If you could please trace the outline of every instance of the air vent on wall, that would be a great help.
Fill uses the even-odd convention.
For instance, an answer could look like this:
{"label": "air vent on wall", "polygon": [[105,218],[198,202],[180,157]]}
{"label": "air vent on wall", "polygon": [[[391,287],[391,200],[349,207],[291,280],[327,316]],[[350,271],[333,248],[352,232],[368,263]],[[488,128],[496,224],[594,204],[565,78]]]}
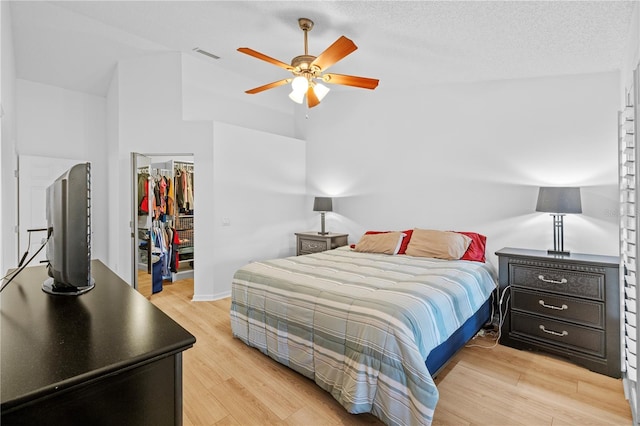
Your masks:
{"label": "air vent on wall", "polygon": [[192,49],[193,51],[209,57],[218,60],[216,59],[220,59],[220,57],[214,54],[204,50],[197,47],[196,47]]}

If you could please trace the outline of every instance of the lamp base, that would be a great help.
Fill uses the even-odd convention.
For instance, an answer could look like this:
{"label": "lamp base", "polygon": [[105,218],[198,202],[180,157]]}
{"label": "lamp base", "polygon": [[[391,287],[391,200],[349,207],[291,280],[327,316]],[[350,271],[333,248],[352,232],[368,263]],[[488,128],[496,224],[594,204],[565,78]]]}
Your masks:
{"label": "lamp base", "polygon": [[566,256],[570,256],[570,252],[568,250],[564,250],[564,239],[563,222],[564,214],[550,214],[553,218],[554,244],[554,249],[550,249],[547,251],[549,255]]}
{"label": "lamp base", "polygon": [[569,251],[560,250],[556,250],[548,249],[547,252],[550,255],[571,256]]}
{"label": "lamp base", "polygon": [[321,231],[317,233],[320,235],[327,235],[328,233],[329,232],[325,232],[325,211],[321,212]]}

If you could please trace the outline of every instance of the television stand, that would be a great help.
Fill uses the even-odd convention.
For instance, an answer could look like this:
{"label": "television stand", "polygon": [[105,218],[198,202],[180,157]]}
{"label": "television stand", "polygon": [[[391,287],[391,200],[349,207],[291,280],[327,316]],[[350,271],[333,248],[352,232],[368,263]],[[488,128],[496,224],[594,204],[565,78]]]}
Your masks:
{"label": "television stand", "polygon": [[91,291],[75,297],[51,295],[42,291],[42,283],[47,277],[46,268],[42,266],[25,268],[2,292],[0,313],[1,317],[0,358],[2,375],[0,388],[2,425],[23,424],[54,424],[77,425],[99,424],[140,425],[182,425],[182,352],[195,344],[195,337],[157,308],[99,261],[95,260],[91,263],[95,286]]}
{"label": "television stand", "polygon": [[42,290],[47,293],[54,295],[69,296],[77,296],[85,293],[89,291],[95,287],[95,281],[92,276],[88,285],[79,287],[66,286],[62,285],[58,285],[54,279],[50,277],[51,278],[46,279],[42,285]]}

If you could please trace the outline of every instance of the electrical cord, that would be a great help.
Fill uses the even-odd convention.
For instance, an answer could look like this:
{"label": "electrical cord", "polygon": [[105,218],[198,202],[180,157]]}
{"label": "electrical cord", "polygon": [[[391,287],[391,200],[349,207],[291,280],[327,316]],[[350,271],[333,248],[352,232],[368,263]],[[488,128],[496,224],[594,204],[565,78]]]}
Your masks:
{"label": "electrical cord", "polygon": [[[16,270],[2,277],[2,280],[4,280],[12,274],[13,274],[0,288],[0,292],[16,277],[26,268],[35,257],[39,254],[49,241],[49,236],[45,241],[39,248],[28,260],[23,266],[21,266]],[[28,252],[23,256],[23,261],[26,256]]]}
{"label": "electrical cord", "polygon": [[29,252],[29,248],[31,247],[31,232],[28,232],[28,239],[27,248],[21,259],[18,264],[18,267],[21,267],[25,260]]}
{"label": "electrical cord", "polygon": [[508,305],[510,301],[510,292],[507,297],[505,305],[505,310],[504,315],[502,311],[502,306],[506,292],[510,288],[510,284],[502,290],[502,292],[499,303],[499,312],[498,330],[495,336],[495,343],[490,346],[486,346],[479,344],[469,344],[464,347],[477,347],[485,349],[490,349],[494,348],[498,345],[502,330],[502,326],[508,312]]}

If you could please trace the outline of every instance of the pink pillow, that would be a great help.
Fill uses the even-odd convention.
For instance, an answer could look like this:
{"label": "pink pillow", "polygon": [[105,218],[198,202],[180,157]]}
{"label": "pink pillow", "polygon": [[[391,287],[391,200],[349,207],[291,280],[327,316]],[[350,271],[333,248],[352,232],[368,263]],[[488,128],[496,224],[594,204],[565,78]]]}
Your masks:
{"label": "pink pillow", "polygon": [[[402,255],[400,254],[405,254],[407,248],[409,244],[413,232],[413,228],[412,230],[399,231],[405,234],[405,236],[402,241],[399,250],[397,254]],[[391,231],[366,231],[365,234],[375,234],[393,232]]]}
{"label": "pink pillow", "polygon": [[486,260],[485,256],[486,246],[486,236],[473,232],[453,231],[465,235],[471,238],[472,240],[466,252],[460,259],[465,260],[483,262],[483,264]]}

